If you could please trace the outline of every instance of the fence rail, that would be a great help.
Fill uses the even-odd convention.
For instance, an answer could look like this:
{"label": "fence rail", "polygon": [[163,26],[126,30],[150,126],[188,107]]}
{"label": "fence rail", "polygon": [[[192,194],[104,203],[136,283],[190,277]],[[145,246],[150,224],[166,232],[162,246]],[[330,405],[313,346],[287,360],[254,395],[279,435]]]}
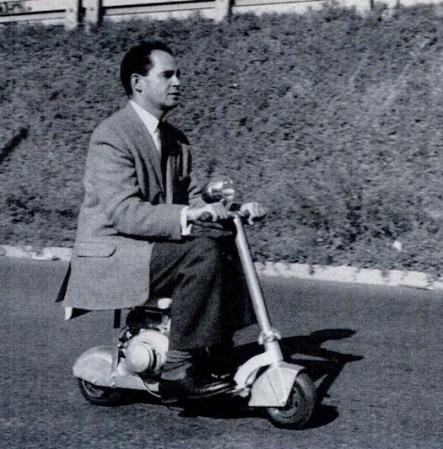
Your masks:
{"label": "fence rail", "polygon": [[4,0],[0,2],[0,24],[4,24],[22,22],[26,23],[39,22],[50,24],[64,24],[66,28],[75,28],[79,22],[80,12],[80,6],[81,0],[13,0]]}
{"label": "fence rail", "polygon": [[87,14],[86,21],[90,23],[102,20],[120,20],[136,16],[139,17],[152,17],[157,19],[178,18],[185,18],[192,14],[198,13],[204,17],[220,20],[224,17],[225,13],[223,8],[227,2],[218,0],[182,0],[178,1],[164,0],[156,0],[152,1],[140,0],[141,1],[133,0],[128,1],[122,0],[102,0],[99,2],[96,0],[88,0],[91,5],[91,10],[94,8],[91,3],[95,3],[97,12],[94,12],[93,21]]}
{"label": "fence rail", "polygon": [[[268,13],[303,12],[310,8],[317,8],[334,0],[0,0],[0,24],[41,22],[47,24],[62,24],[69,29],[82,25],[93,25],[105,20],[122,20],[134,17],[148,17],[156,19],[179,18],[186,18],[193,14],[199,14],[203,17],[219,21],[232,14],[237,14],[253,12],[257,14]],[[335,0],[335,3],[348,7],[354,7],[360,11],[367,11],[382,3],[390,7],[401,5],[408,6],[421,3],[435,4],[443,2],[443,0]]]}

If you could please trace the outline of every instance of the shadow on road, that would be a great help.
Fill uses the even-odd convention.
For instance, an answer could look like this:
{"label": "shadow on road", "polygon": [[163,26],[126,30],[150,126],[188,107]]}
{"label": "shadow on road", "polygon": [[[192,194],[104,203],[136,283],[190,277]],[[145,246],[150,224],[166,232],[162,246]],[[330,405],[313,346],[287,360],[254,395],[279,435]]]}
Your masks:
{"label": "shadow on road", "polygon": [[322,404],[323,399],[328,396],[328,390],[337,378],[347,363],[358,361],[363,359],[361,355],[345,354],[321,347],[326,342],[332,340],[339,340],[352,337],[356,332],[350,329],[325,329],[313,332],[307,336],[288,337],[282,340],[282,350],[285,358],[306,367],[312,380],[316,383],[317,389],[318,406],[309,427],[319,427],[328,424],[336,419],[339,414],[335,407],[329,406]]}
{"label": "shadow on road", "polygon": [[[350,329],[325,329],[313,332],[309,335],[305,336],[298,336],[283,338],[280,342],[283,354],[286,360],[306,367],[311,378],[315,382],[317,389],[318,406],[309,426],[311,428],[324,426],[335,420],[339,414],[335,407],[322,404],[323,399],[328,396],[328,390],[337,378],[347,363],[363,360],[362,356],[350,354],[345,354],[327,349],[321,346],[326,342],[332,340],[339,340],[352,337],[356,332]],[[260,346],[256,343],[251,343],[237,348],[236,363],[241,363],[245,361],[262,350]]]}
{"label": "shadow on road", "polygon": [[[316,331],[307,336],[303,336],[291,337],[283,339],[281,343],[283,353],[286,359],[290,359],[294,362],[304,366],[308,369],[311,377],[315,381],[321,380],[317,387],[317,395],[320,400],[326,396],[330,387],[347,363],[358,361],[364,358],[361,356],[350,354],[344,354],[321,347],[321,345],[330,340],[338,340],[348,338],[355,334],[355,331],[348,329],[325,329],[327,330]],[[301,355],[310,357],[300,357]]]}
{"label": "shadow on road", "polygon": [[[322,404],[323,399],[328,396],[329,389],[347,363],[358,361],[364,357],[351,354],[344,354],[321,347],[326,341],[337,340],[348,338],[354,335],[355,331],[348,329],[326,329],[324,330],[316,331],[307,336],[297,336],[285,338],[280,341],[282,350],[285,360],[299,364],[306,367],[311,378],[316,383],[318,403],[317,408],[308,426],[310,428],[322,427],[334,421],[339,415],[335,407]],[[185,417],[203,416],[220,419],[266,418],[260,409],[249,408],[244,400],[231,398],[221,398],[217,400],[202,401],[181,410],[180,416]],[[263,350],[256,342],[235,347],[234,359],[229,362],[234,366],[238,366]],[[140,396],[133,402],[141,402]],[[147,396],[146,402],[153,402]]]}

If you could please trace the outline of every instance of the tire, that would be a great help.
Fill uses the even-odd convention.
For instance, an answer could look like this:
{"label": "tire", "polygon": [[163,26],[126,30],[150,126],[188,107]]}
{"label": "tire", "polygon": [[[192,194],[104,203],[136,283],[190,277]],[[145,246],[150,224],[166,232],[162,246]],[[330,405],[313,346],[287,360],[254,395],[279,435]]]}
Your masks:
{"label": "tire", "polygon": [[283,407],[267,407],[266,411],[268,418],[275,426],[287,428],[298,429],[305,427],[312,415],[316,404],[316,389],[311,379],[306,373],[302,372],[297,377],[292,388],[287,404]]}
{"label": "tire", "polygon": [[90,403],[95,405],[104,406],[113,406],[117,405],[122,402],[124,396],[122,390],[118,390],[113,388],[107,387],[103,387],[97,386],[93,384],[82,379],[78,379],[79,388],[84,398]]}

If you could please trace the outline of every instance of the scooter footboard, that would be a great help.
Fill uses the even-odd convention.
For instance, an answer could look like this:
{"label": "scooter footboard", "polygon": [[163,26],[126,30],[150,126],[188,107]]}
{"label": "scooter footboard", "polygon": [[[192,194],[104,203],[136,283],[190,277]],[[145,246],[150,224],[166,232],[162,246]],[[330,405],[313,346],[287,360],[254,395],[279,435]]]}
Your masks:
{"label": "scooter footboard", "polygon": [[250,399],[248,405],[252,407],[281,407],[285,406],[289,398],[293,386],[298,374],[306,368],[299,365],[287,363],[282,361],[271,365],[260,375],[256,379],[251,389]]}

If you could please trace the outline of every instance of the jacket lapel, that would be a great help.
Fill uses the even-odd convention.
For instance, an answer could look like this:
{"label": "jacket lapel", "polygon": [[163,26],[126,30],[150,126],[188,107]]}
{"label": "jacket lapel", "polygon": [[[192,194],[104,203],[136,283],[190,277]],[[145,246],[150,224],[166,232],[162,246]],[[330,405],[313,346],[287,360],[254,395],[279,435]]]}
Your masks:
{"label": "jacket lapel", "polygon": [[131,125],[133,130],[132,136],[133,136],[136,149],[147,166],[151,166],[155,174],[158,185],[161,187],[162,192],[165,192],[165,188],[162,175],[160,155],[156,147],[152,137],[138,115],[128,102],[124,110],[128,117],[128,121]]}

